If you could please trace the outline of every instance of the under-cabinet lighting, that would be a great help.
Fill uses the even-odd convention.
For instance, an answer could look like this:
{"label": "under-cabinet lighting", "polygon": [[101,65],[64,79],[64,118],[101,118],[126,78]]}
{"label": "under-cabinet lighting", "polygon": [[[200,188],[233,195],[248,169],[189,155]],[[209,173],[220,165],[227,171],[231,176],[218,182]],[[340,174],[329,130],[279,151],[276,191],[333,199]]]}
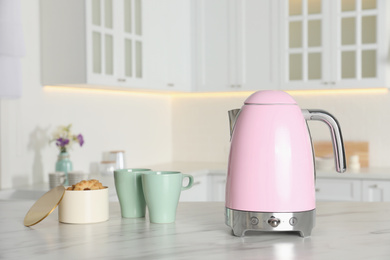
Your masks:
{"label": "under-cabinet lighting", "polygon": [[386,88],[368,88],[366,89],[344,89],[324,90],[301,90],[285,91],[288,93],[292,95],[330,95],[351,94],[383,94],[388,93],[388,89]]}
{"label": "under-cabinet lighting", "polygon": [[131,95],[155,95],[153,96],[169,95],[172,93],[168,92],[158,92],[154,91],[130,90],[132,91],[127,90],[113,89],[98,88],[94,88],[78,86],[44,86],[45,91],[51,91],[56,92],[54,91],[65,92],[71,92],[76,93],[74,92],[83,93],[93,93],[110,94]]}
{"label": "under-cabinet lighting", "polygon": [[[176,97],[242,97],[246,97],[250,95],[256,91],[223,92],[173,92],[153,90],[144,91],[140,90],[129,90],[111,89],[95,88],[75,86],[44,86],[44,89],[48,91],[63,91],[72,92],[95,93],[105,93],[135,95],[162,95]],[[385,94],[389,92],[388,88],[367,88],[365,89],[345,89],[323,90],[284,90],[288,93],[292,95],[326,95],[355,94]]]}
{"label": "under-cabinet lighting", "polygon": [[[346,89],[324,90],[284,90],[291,95],[326,95],[355,94],[384,94],[388,93],[388,88],[371,88],[367,89]],[[243,91],[241,92],[213,92],[191,93],[177,93],[171,94],[175,97],[246,97],[250,95],[256,91]]]}
{"label": "under-cabinet lighting", "polygon": [[256,91],[240,91],[238,92],[198,92],[172,93],[172,96],[175,97],[201,97],[199,98],[206,97],[246,97],[254,93]]}

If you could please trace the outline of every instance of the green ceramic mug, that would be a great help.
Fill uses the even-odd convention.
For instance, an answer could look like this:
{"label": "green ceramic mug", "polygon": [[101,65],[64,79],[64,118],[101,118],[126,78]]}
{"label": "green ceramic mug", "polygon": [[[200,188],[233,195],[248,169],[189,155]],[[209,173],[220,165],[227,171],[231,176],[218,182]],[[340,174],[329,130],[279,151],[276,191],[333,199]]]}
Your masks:
{"label": "green ceramic mug", "polygon": [[115,186],[120,205],[122,217],[127,218],[139,218],[145,216],[146,206],[145,200],[142,187],[142,182],[141,178],[142,172],[149,171],[151,169],[135,168],[129,169],[119,169],[114,171]]}
{"label": "green ceramic mug", "polygon": [[[155,223],[170,223],[175,222],[176,216],[176,211],[182,189],[184,190],[191,188],[193,184],[193,176],[179,172],[169,171],[150,171],[142,173],[142,182],[143,190],[149,214],[150,222]],[[189,178],[189,183],[185,186],[183,186],[183,178]]]}

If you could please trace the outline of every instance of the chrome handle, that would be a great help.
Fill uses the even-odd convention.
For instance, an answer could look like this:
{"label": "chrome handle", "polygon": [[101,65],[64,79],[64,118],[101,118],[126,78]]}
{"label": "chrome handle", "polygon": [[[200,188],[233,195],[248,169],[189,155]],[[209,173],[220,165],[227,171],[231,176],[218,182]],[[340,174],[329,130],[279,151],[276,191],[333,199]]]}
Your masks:
{"label": "chrome handle", "polygon": [[341,173],[346,171],[346,164],[344,147],[341,129],[338,122],[335,117],[334,117],[329,113],[325,111],[321,110],[302,109],[303,117],[304,115],[305,120],[316,120],[321,121],[327,124],[330,130],[333,147],[335,158],[336,171]]}

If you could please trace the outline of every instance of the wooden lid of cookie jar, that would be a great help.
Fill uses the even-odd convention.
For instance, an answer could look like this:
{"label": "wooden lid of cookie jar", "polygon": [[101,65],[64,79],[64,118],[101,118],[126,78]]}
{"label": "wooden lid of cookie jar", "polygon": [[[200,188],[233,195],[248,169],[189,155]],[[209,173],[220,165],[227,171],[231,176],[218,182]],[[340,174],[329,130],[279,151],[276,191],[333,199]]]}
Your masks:
{"label": "wooden lid of cookie jar", "polygon": [[40,222],[53,212],[60,203],[64,196],[65,192],[65,186],[57,186],[44,194],[43,196],[36,201],[27,213],[24,219],[24,225],[28,227],[36,224]]}

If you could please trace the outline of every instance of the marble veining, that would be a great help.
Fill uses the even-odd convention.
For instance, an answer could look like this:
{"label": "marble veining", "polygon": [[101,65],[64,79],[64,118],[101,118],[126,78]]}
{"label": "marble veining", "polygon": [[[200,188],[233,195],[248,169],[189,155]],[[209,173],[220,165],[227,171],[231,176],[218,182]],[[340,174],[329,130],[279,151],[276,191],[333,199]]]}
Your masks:
{"label": "marble veining", "polygon": [[361,202],[318,202],[316,224],[311,237],[301,238],[297,233],[283,232],[277,233],[249,232],[242,238],[233,236],[229,227],[224,224],[224,202],[179,202],[176,222],[171,224],[150,224],[148,217],[139,219],[125,219],[120,216],[119,203],[110,202],[110,219],[102,223],[82,225],[66,224],[59,223],[57,210],[40,223],[30,228],[23,226],[24,216],[35,201],[3,200],[0,204],[0,259],[144,259],[287,259],[390,259],[390,203],[382,202],[375,203]]}

